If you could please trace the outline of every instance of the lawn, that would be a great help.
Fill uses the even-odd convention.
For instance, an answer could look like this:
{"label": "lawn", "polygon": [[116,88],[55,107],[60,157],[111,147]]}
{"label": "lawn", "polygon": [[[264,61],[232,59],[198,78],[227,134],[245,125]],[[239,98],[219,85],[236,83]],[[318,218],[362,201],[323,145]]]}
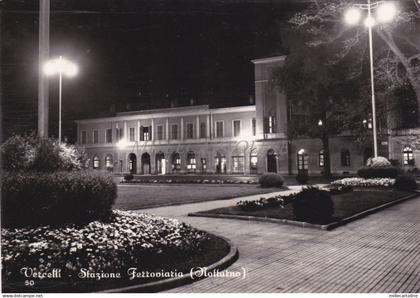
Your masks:
{"label": "lawn", "polygon": [[135,210],[161,206],[174,205],[224,199],[228,199],[256,194],[260,194],[274,192],[282,189],[276,188],[261,188],[257,185],[249,184],[141,184],[121,185],[118,185],[118,196],[113,208],[123,210]]}
{"label": "lawn", "polygon": [[[321,222],[310,222],[314,224],[321,224],[323,225],[342,220],[351,216],[380,205],[400,199],[410,194],[409,192],[395,191],[380,191],[373,190],[371,191],[355,191],[341,194],[333,195],[332,198],[334,205],[334,213],[332,219]],[[293,208],[292,204],[288,204],[284,208],[278,207],[270,207],[249,211],[245,211],[239,207],[235,206],[204,211],[196,213],[196,215],[204,215],[209,214],[250,216],[266,218],[283,219],[297,221],[293,213]]]}

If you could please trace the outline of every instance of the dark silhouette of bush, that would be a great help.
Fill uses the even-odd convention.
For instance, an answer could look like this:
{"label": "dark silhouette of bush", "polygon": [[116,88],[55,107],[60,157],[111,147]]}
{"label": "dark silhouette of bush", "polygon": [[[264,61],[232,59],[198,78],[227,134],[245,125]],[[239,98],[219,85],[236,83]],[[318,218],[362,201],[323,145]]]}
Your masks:
{"label": "dark silhouette of bush", "polygon": [[332,217],[334,213],[334,205],[331,199],[331,195],[327,191],[321,190],[315,187],[308,187],[303,189],[300,193],[298,193],[293,201],[293,209],[294,215],[297,220],[302,221],[316,223],[321,223],[328,222]]}
{"label": "dark silhouette of bush", "polygon": [[384,167],[369,167],[365,166],[367,167],[363,167],[358,170],[358,175],[363,178],[367,179],[372,178],[395,178],[398,176],[399,172],[398,168],[390,166]]}
{"label": "dark silhouette of bush", "polygon": [[111,209],[117,194],[117,188],[111,175],[93,170],[83,170],[79,171],[62,171],[53,173],[31,172],[5,172],[2,177],[2,224],[6,227],[15,227],[39,225],[58,225],[66,223],[74,223],[81,224],[95,220],[106,220],[111,214]]}
{"label": "dark silhouette of bush", "polygon": [[415,178],[412,176],[404,175],[396,178],[394,185],[395,190],[409,191],[413,191],[417,188],[417,184]]}
{"label": "dark silhouette of bush", "polygon": [[298,173],[296,177],[296,181],[300,184],[307,184],[309,180],[309,177],[307,173]]}
{"label": "dark silhouette of bush", "polygon": [[273,173],[263,174],[259,179],[259,183],[261,187],[282,187],[284,183],[283,177],[281,175]]}
{"label": "dark silhouette of bush", "polygon": [[125,176],[124,174],[124,179],[125,181],[129,181],[133,180],[134,176],[131,174],[126,174]]}

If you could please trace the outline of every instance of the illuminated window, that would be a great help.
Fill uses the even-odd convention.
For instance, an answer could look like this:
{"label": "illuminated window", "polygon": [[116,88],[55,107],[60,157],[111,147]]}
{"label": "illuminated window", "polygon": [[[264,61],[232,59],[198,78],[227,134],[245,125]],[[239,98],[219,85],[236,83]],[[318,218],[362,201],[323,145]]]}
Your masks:
{"label": "illuminated window", "polygon": [[112,155],[107,155],[105,159],[105,165],[108,170],[111,170],[113,167],[113,159]]}
{"label": "illuminated window", "polygon": [[308,168],[309,155],[305,153],[305,151],[304,149],[300,149],[297,155],[297,160],[298,170],[307,170]]}
{"label": "illuminated window", "polygon": [[172,155],[172,169],[173,171],[177,171],[180,170],[181,164],[181,159],[179,153],[175,152]]}
{"label": "illuminated window", "polygon": [[98,156],[96,154],[93,158],[93,167],[94,169],[98,169],[100,166],[100,160]]}
{"label": "illuminated window", "polygon": [[403,164],[406,165],[414,165],[414,159],[413,152],[412,148],[407,146],[403,150]]}
{"label": "illuminated window", "polygon": [[232,156],[232,163],[233,169],[232,167],[233,173],[243,173],[244,171],[244,164],[245,164],[244,160],[244,156]]}
{"label": "illuminated window", "polygon": [[117,141],[121,140],[124,136],[124,132],[123,128],[116,128],[116,137]]}
{"label": "illuminated window", "polygon": [[140,140],[143,141],[147,141],[151,140],[151,126],[141,126],[140,129]]}
{"label": "illuminated window", "polygon": [[324,149],[320,150],[319,155],[319,167],[324,167],[324,158],[325,158],[324,154],[324,150],[322,150]]}
{"label": "illuminated window", "polygon": [[187,169],[190,171],[195,171],[196,169],[196,162],[195,153],[191,151],[187,153]]}

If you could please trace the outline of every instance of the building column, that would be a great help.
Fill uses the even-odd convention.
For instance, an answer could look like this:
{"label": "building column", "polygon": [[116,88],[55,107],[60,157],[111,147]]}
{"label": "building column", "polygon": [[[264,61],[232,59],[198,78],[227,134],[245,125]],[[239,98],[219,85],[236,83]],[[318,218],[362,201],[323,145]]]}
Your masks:
{"label": "building column", "polygon": [[150,138],[153,142],[155,138],[154,138],[155,136],[154,131],[155,129],[154,124],[154,120],[152,117],[151,122],[151,127]]}
{"label": "building column", "polygon": [[210,119],[210,115],[207,115],[206,119],[207,121],[207,128],[206,126],[207,130],[207,138],[210,139],[211,139],[211,131],[210,126],[211,124]]}
{"label": "building column", "polygon": [[166,126],[165,128],[166,140],[169,141],[169,118],[166,118]]}
{"label": "building column", "polygon": [[135,140],[140,141],[140,129],[141,123],[139,119],[137,122],[137,131],[136,133]]}
{"label": "building column", "polygon": [[200,120],[199,116],[196,116],[196,139],[199,139],[200,137]]}
{"label": "building column", "polygon": [[181,117],[180,128],[180,139],[183,140],[184,138],[184,119],[185,118]]}
{"label": "building column", "polygon": [[123,131],[123,135],[125,139],[126,140],[130,139],[128,137],[127,127],[127,123],[125,120],[124,125]]}

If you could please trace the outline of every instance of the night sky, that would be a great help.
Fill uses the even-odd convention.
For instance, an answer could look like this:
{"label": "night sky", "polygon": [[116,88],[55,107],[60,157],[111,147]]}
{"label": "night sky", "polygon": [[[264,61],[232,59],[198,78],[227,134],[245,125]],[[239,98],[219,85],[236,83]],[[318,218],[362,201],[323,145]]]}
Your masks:
{"label": "night sky", "polygon": [[[291,14],[304,8],[304,1],[281,0],[273,1],[181,1],[65,0],[51,0],[50,39],[50,57],[62,55],[79,64],[80,72],[76,78],[65,79],[63,85],[63,106],[64,134],[74,138],[74,119],[103,116],[108,114],[112,105],[119,111],[170,106],[171,101],[178,106],[187,105],[193,98],[195,104],[209,104],[213,107],[244,105],[249,104],[249,98],[253,93],[253,65],[249,60],[285,53],[280,37],[280,28]],[[0,5],[2,9],[1,24],[1,45],[3,136],[7,137],[12,131],[21,132],[37,128],[38,1],[32,0],[2,0]],[[50,135],[57,135],[58,103],[58,79],[52,78],[50,82]]]}

